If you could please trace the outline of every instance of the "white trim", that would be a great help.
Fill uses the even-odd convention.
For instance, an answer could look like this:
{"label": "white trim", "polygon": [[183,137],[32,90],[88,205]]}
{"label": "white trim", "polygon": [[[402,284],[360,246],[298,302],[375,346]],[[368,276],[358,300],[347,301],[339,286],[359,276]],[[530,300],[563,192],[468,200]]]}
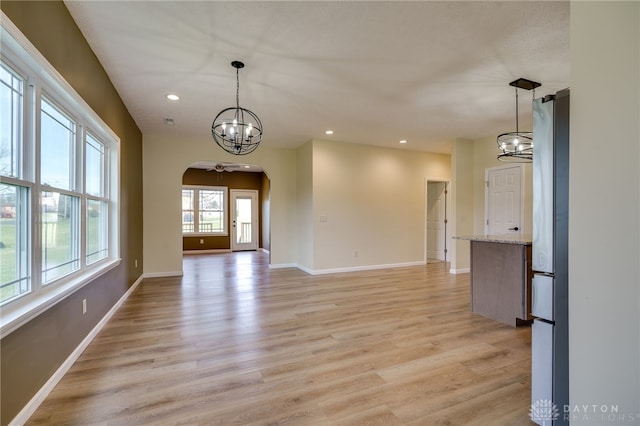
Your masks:
{"label": "white trim", "polygon": [[268,250],[263,248],[259,248],[258,251],[261,251],[268,254],[271,252]]}
{"label": "white trim", "polygon": [[143,276],[140,276],[118,301],[96,325],[62,364],[56,371],[38,391],[9,424],[9,426],[17,426],[25,424],[49,394],[77,360],[80,356],[115,313],[143,280]]}
{"label": "white trim", "polygon": [[228,253],[233,252],[229,249],[207,249],[203,250],[183,250],[183,255],[196,254],[211,254]]}
{"label": "white trim", "polygon": [[301,265],[296,265],[297,268],[312,275],[320,275],[337,273],[352,272],[365,271],[383,269],[397,268],[401,267],[420,266],[426,265],[426,261],[417,261],[415,262],[408,262],[392,264],[367,265],[365,266],[349,267],[329,269],[313,270],[305,267]]}
{"label": "white trim", "polygon": [[269,264],[269,269],[277,269],[292,268],[296,268],[301,269],[300,266],[294,263],[289,263],[287,264]]}
{"label": "white trim", "polygon": [[143,278],[159,278],[168,277],[179,276],[183,276],[183,271],[169,271],[165,272],[161,272],[145,273],[143,274]]}
{"label": "white trim", "polygon": [[458,269],[450,269],[449,272],[451,274],[457,274],[470,273],[470,268],[460,268]]}

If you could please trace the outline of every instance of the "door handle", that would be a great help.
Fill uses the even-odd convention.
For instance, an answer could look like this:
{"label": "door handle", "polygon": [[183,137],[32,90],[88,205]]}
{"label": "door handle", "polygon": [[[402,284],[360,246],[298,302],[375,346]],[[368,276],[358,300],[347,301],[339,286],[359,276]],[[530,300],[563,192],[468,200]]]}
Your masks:
{"label": "door handle", "polygon": [[519,230],[518,226],[516,226],[512,228],[508,228],[508,230],[517,231]]}

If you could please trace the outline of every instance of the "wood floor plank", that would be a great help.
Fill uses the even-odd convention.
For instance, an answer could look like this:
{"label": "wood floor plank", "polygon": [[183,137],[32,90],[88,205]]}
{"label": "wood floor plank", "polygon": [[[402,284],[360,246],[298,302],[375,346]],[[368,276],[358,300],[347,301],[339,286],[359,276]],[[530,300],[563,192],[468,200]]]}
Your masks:
{"label": "wood floor plank", "polygon": [[184,256],[184,277],[145,279],[107,324],[30,419],[28,425],[467,425],[529,425],[530,389],[530,329],[513,328],[469,312],[469,275],[450,275],[442,262],[413,267],[312,276],[296,269],[269,269],[267,255],[259,251],[225,254]]}

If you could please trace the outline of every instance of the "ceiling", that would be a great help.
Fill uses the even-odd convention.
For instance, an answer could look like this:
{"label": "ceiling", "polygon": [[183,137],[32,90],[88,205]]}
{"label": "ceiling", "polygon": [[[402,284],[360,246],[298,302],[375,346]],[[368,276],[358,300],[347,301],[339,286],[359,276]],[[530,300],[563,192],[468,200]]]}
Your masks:
{"label": "ceiling", "polygon": [[[157,1],[65,1],[66,6],[105,69],[141,131],[146,135],[170,135],[179,138],[209,138],[214,145],[210,132],[212,120],[221,109],[235,105],[235,69],[229,64],[236,59],[247,64],[240,72],[240,105],[257,113],[265,127],[262,146],[294,148],[314,138],[405,149],[448,153],[455,138],[475,139],[515,130],[515,89],[507,84],[521,76],[543,84],[536,92],[536,98],[569,87],[569,2],[349,1]],[[520,130],[530,130],[532,92],[520,89]],[[179,101],[166,100],[168,92],[181,96]],[[173,119],[174,125],[165,124],[165,118]],[[328,128],[335,132],[330,137],[324,133]]]}

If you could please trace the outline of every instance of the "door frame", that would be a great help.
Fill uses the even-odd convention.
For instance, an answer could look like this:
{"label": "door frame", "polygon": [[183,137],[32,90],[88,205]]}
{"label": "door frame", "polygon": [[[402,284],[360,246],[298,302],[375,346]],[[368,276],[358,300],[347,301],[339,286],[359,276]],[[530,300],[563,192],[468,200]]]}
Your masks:
{"label": "door frame", "polygon": [[[252,189],[229,189],[230,225],[230,248],[232,252],[247,250],[259,250],[260,225],[258,203],[260,202],[259,191]],[[255,227],[252,226],[252,240],[251,247],[238,248],[237,237],[236,231],[237,231],[235,215],[236,217],[235,197],[242,194],[249,195],[256,201],[252,205],[252,223]]]}
{"label": "door frame", "polygon": [[450,262],[450,258],[448,257],[450,246],[448,242],[448,231],[450,230],[449,223],[449,217],[451,210],[451,180],[447,178],[430,177],[426,177],[424,185],[424,262],[427,263],[428,257],[428,227],[427,223],[428,217],[428,183],[445,183],[445,222],[444,230],[445,234],[444,239],[444,262]]}
{"label": "door frame", "polygon": [[510,163],[500,166],[485,168],[484,183],[484,234],[488,236],[489,230],[488,222],[489,218],[489,173],[493,171],[497,171],[512,168],[519,168],[520,172],[520,222],[519,233],[522,234],[524,221],[524,208],[525,172],[524,163]]}

